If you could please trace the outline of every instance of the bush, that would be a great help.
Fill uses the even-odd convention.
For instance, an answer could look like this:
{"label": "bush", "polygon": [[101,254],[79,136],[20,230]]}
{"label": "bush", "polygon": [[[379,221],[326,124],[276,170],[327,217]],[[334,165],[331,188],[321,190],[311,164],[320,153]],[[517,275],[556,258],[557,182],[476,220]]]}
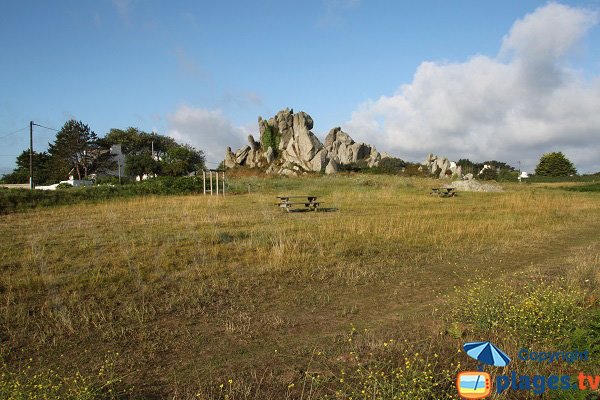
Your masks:
{"label": "bush", "polygon": [[373,168],[376,172],[386,174],[401,174],[404,170],[406,166],[406,162],[398,158],[384,158],[380,161],[378,166]]}
{"label": "bush", "polygon": [[20,189],[6,189],[0,190],[0,215],[21,210],[50,206],[72,204],[87,201],[100,201],[116,197],[130,197],[144,195],[168,195],[201,193],[203,189],[202,178],[196,177],[160,177],[126,185],[116,186],[100,185],[76,188],[68,185],[72,190],[61,190],[51,191]]}
{"label": "bush", "polygon": [[276,129],[265,123],[265,129],[261,137],[261,142],[262,148],[266,151],[270,146],[273,150],[275,155],[277,154],[280,140],[280,136],[276,130]]}
{"label": "bush", "polygon": [[513,171],[506,169],[501,169],[497,176],[497,180],[499,181],[508,182],[518,182],[519,173],[517,171]]}
{"label": "bush", "polygon": [[359,172],[363,170],[368,170],[368,165],[365,160],[360,160],[360,161],[347,164],[339,164],[338,169],[339,172]]}
{"label": "bush", "polygon": [[491,168],[487,168],[485,169],[478,175],[479,179],[484,180],[497,180],[498,178],[498,174],[495,168],[493,167]]}
{"label": "bush", "polygon": [[56,189],[60,190],[71,189],[73,188],[73,186],[67,183],[61,183],[57,185]]}
{"label": "bush", "polygon": [[122,176],[119,180],[119,176],[101,176],[96,179],[95,182],[98,185],[119,185],[135,183],[135,180],[127,176]]}

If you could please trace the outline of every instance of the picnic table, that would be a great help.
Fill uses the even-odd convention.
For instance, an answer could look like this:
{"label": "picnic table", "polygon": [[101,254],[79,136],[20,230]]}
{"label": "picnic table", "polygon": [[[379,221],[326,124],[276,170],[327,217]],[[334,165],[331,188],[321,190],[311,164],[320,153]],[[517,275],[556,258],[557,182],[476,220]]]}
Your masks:
{"label": "picnic table", "polygon": [[298,195],[296,196],[277,196],[278,201],[277,205],[281,208],[285,209],[286,211],[290,212],[291,208],[295,206],[299,206],[304,205],[304,207],[318,212],[319,205],[323,203],[317,200],[317,196],[309,195]]}
{"label": "picnic table", "polygon": [[441,187],[437,188],[432,188],[430,193],[431,195],[435,195],[439,197],[454,197],[456,194],[454,188],[448,187]]}

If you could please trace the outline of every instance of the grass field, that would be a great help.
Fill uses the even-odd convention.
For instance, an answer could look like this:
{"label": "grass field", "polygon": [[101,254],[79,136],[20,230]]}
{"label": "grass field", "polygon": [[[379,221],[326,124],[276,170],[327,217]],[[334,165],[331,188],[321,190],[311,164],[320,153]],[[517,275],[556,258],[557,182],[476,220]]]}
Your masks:
{"label": "grass field", "polygon": [[[600,348],[592,322],[597,319],[600,278],[600,198],[597,193],[568,191],[554,184],[507,185],[504,193],[461,193],[455,198],[436,198],[427,194],[438,181],[387,176],[346,175],[302,178],[240,177],[233,183],[249,192],[224,198],[197,196],[144,197],[110,200],[97,204],[77,204],[0,216],[0,349],[3,361],[1,392],[7,397],[25,393],[67,398],[280,399],[352,398],[357,399],[435,399],[456,397],[453,378],[459,370],[476,368],[476,364],[458,350],[465,340],[490,340],[513,354],[524,345],[556,350],[575,345]],[[274,206],[276,194],[315,194],[325,201],[328,212],[283,213]]]}

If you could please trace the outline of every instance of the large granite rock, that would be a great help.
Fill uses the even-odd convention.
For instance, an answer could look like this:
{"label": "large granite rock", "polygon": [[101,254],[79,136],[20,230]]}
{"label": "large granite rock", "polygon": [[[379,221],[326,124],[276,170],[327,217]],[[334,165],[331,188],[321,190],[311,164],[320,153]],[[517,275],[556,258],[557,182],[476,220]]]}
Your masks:
{"label": "large granite rock", "polygon": [[335,159],[331,158],[325,169],[325,174],[330,175],[330,174],[334,174],[338,172],[338,165]]}
{"label": "large granite rock", "polygon": [[364,143],[357,143],[346,133],[338,127],[331,130],[325,140],[324,146],[312,131],[314,122],[310,115],[304,112],[294,113],[292,109],[286,108],[267,120],[259,117],[258,122],[260,141],[256,141],[252,135],[248,135],[248,145],[241,148],[234,153],[228,147],[225,157],[225,167],[232,168],[239,166],[244,166],[252,168],[265,168],[268,173],[288,175],[296,175],[307,172],[322,172],[333,173],[337,172],[340,164],[349,164],[361,161],[366,163],[370,167],[377,166],[382,157],[375,147]]}
{"label": "large granite rock", "polygon": [[363,143],[357,143],[346,133],[342,131],[341,127],[336,127],[329,132],[325,140],[325,145],[330,157],[335,159],[340,164],[348,164],[355,163],[361,160],[365,160],[368,164],[369,167],[377,166],[381,158],[380,153],[371,145]]}
{"label": "large granite rock", "polygon": [[422,164],[427,170],[430,174],[436,177],[443,179],[449,179],[455,176],[461,178],[462,171],[461,166],[459,166],[454,162],[452,162],[445,157],[441,157],[434,155],[430,153]]}

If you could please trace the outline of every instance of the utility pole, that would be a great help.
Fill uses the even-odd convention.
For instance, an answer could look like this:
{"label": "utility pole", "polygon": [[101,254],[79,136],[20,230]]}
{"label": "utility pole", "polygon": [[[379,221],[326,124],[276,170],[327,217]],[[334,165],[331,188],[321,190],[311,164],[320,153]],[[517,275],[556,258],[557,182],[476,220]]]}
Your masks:
{"label": "utility pole", "polygon": [[33,175],[33,125],[34,125],[33,121],[30,121],[30,155],[29,159],[30,179],[30,190],[34,190]]}

